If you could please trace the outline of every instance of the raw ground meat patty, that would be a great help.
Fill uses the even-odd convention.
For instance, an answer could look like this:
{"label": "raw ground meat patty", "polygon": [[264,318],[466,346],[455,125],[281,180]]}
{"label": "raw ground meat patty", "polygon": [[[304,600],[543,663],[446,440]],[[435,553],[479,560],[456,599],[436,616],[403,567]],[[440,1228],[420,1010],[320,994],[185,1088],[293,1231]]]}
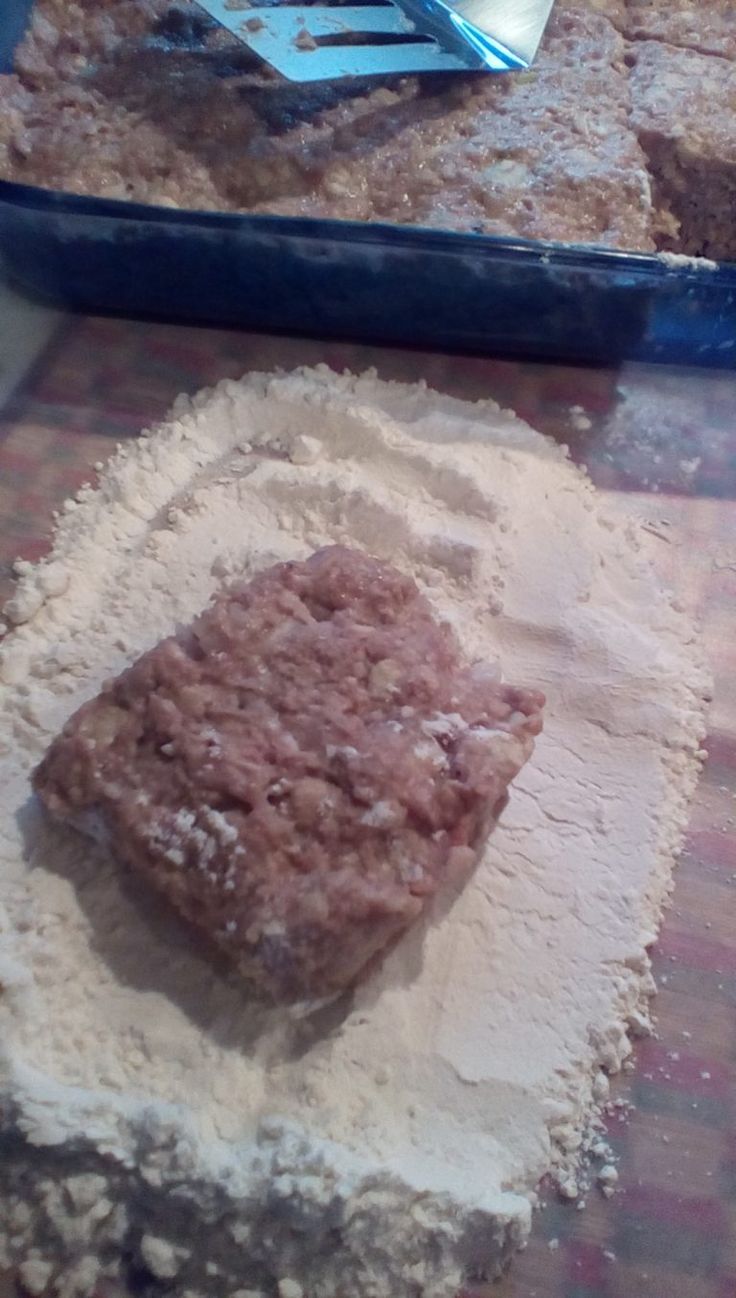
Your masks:
{"label": "raw ground meat patty", "polygon": [[500,684],[489,665],[464,665],[452,629],[438,620],[410,577],[361,553],[334,546],[302,562],[283,563],[220,593],[189,629],[160,642],[72,717],[34,774],[34,786],[50,811],[112,844],[118,857],[161,890],[183,916],[208,935],[251,980],[279,1000],[321,996],[345,987],[419,915],[443,881],[467,875],[507,799],[507,787],[531,754],[544,700],[539,692]]}

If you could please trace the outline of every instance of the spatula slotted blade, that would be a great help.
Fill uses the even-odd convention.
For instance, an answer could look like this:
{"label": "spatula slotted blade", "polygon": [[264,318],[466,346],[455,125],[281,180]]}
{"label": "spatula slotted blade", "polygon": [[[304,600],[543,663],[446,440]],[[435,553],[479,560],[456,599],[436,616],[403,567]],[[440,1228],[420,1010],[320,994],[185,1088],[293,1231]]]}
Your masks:
{"label": "spatula slotted blade", "polygon": [[362,4],[297,4],[290,2],[240,9],[229,8],[226,0],[197,0],[202,9],[290,81],[303,82],[416,73],[480,70],[502,71],[527,67],[536,50],[554,0],[464,0],[451,6],[442,0],[404,0]]}
{"label": "spatula slotted blade", "polygon": [[555,0],[459,0],[451,6],[455,14],[476,32],[482,34],[494,46],[505,49],[518,66],[529,67],[535,57]]}

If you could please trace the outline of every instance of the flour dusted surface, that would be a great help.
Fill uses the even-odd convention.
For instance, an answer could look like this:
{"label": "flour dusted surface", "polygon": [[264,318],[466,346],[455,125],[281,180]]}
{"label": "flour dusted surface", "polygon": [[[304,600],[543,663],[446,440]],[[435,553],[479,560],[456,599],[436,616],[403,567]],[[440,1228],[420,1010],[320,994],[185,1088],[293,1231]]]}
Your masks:
{"label": "flour dusted surface", "polygon": [[[414,388],[316,371],[276,379],[258,375],[178,403],[171,421],[118,455],[99,485],[63,513],[50,560],[24,573],[8,615],[18,625],[1,647],[0,852],[7,917],[2,926],[2,1034],[14,1145],[4,1168],[5,1243],[12,1259],[37,1266],[64,1294],[88,1294],[91,1276],[139,1267],[184,1295],[288,1292],[294,1297],[450,1298],[465,1277],[493,1274],[526,1234],[537,1179],[551,1167],[570,1180],[603,1068],[615,1070],[628,1050],[627,1024],[641,1020],[651,986],[647,957],[696,774],[706,679],[693,646],[693,627],[658,588],[634,524],[605,513],[589,484],[557,447],[490,403],[472,406]],[[225,575],[256,570],[336,541],[359,546],[408,572],[455,628],[469,658],[499,658],[506,675],[542,687],[548,696],[546,729],[469,887],[399,946],[361,991],[307,1019],[247,1006],[240,987],[197,957],[169,915],[144,907],[112,864],[72,833],[48,826],[28,800],[27,774],[63,721],[109,677],[202,606]]]}

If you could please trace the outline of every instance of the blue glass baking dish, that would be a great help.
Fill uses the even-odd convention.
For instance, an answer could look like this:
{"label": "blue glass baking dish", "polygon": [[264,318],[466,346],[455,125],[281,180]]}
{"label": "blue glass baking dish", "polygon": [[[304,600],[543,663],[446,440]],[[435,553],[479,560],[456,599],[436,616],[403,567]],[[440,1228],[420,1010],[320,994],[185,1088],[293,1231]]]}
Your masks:
{"label": "blue glass baking dish", "polygon": [[[736,368],[736,263],[712,269],[668,264],[654,255],[379,224],[175,210],[67,194],[0,181],[0,258],[10,281],[36,298],[85,312],[119,314],[476,353],[609,363],[629,358]],[[3,0],[0,18],[0,69],[9,70],[33,0]]]}

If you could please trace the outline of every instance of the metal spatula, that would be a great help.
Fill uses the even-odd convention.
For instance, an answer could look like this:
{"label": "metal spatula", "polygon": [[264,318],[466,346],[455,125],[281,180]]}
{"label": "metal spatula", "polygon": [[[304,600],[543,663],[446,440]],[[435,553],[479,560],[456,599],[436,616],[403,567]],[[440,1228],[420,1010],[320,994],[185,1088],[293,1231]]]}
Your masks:
{"label": "metal spatula", "polygon": [[289,80],[303,82],[395,74],[479,70],[502,71],[526,69],[534,58],[554,0],[459,0],[454,5],[441,0],[371,0],[363,4],[296,4],[288,0],[265,6],[234,8],[239,0],[196,0],[207,13]]}

